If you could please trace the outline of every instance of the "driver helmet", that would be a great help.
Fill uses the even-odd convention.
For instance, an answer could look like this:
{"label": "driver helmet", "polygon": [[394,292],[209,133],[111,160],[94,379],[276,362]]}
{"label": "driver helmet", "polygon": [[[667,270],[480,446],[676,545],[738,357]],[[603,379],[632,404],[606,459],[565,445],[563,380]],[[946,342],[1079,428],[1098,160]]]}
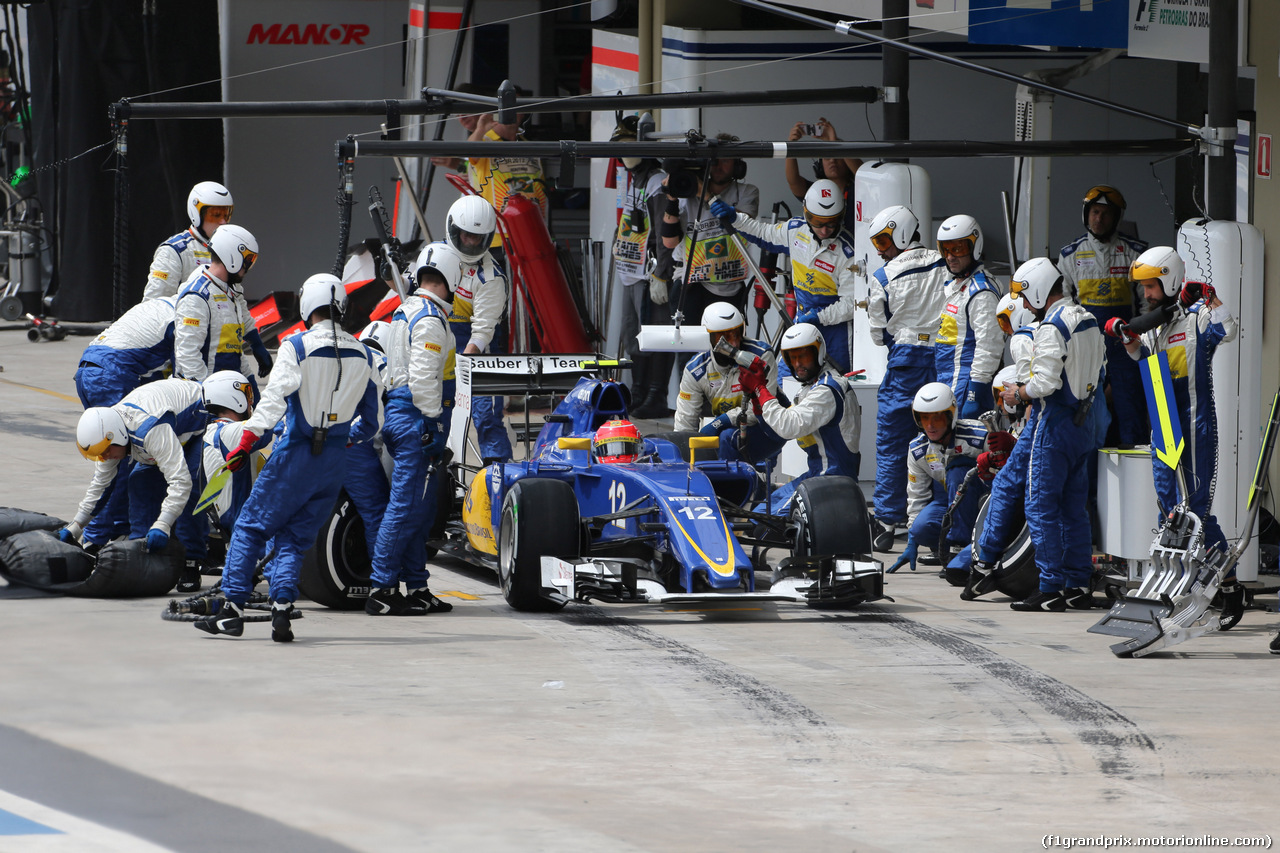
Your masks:
{"label": "driver helmet", "polygon": [[593,441],[593,454],[596,461],[603,463],[633,463],[642,451],[642,441],[639,431],[633,423],[627,420],[615,419],[606,422],[597,429]]}

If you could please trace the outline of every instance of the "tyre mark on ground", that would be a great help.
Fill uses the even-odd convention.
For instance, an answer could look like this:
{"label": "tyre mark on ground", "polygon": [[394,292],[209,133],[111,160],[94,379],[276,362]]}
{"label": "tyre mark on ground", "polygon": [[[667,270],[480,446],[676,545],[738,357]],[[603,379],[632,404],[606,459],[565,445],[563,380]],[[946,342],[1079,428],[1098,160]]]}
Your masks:
{"label": "tyre mark on ground", "polygon": [[[1025,698],[1065,723],[1073,735],[1091,752],[1103,775],[1130,779],[1151,775],[1151,757],[1158,752],[1152,739],[1125,715],[1081,691],[1032,668],[1009,659],[951,632],[909,619],[898,614],[879,610],[873,606],[868,609],[865,621],[885,624],[956,658],[1011,688],[1017,696]],[[1154,775],[1163,775],[1163,765],[1159,764]],[[845,630],[856,630],[856,625],[844,625]]]}

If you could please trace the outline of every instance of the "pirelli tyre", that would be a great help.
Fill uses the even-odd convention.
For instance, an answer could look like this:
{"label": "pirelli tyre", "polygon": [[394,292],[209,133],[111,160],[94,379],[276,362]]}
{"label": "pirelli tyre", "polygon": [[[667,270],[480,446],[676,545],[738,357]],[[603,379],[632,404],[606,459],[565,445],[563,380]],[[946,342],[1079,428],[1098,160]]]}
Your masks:
{"label": "pirelli tyre", "polygon": [[[996,590],[1018,601],[1023,600],[1039,590],[1039,573],[1035,563],[1033,546],[1025,520],[1005,552],[995,572]],[[989,497],[984,497],[975,520],[973,542],[978,542],[984,529],[987,513]]]}
{"label": "pirelli tyre", "polygon": [[351,500],[344,490],[339,496],[333,511],[322,527],[313,546],[305,555],[299,577],[299,589],[302,594],[316,603],[332,609],[347,610],[363,609],[369,593],[371,565],[366,544],[364,524]]}
{"label": "pirelli tyre", "polygon": [[872,555],[870,522],[865,498],[856,481],[849,477],[830,475],[803,480],[796,489],[791,511],[791,523],[795,531],[793,556],[808,557],[841,554]]}
{"label": "pirelli tyre", "polygon": [[572,487],[568,483],[550,479],[530,478],[519,480],[509,489],[503,502],[498,537],[498,574],[504,597],[511,607],[520,611],[554,611],[562,608],[569,599],[557,590],[542,587],[541,559],[543,555],[565,558],[581,557],[581,527],[578,503]]}

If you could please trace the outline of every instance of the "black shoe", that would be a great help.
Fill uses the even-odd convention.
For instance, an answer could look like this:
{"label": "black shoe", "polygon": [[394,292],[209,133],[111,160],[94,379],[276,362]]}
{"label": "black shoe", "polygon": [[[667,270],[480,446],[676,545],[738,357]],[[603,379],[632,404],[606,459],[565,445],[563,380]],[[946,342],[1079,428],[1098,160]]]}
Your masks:
{"label": "black shoe", "polygon": [[272,632],[271,637],[273,641],[284,643],[294,641],[294,635],[291,629],[291,623],[294,613],[294,608],[292,602],[271,601],[271,620]]}
{"label": "black shoe", "polygon": [[201,561],[188,559],[180,573],[175,589],[177,593],[193,593],[199,591],[202,584],[200,567]]}
{"label": "black shoe", "polygon": [[922,566],[939,566],[943,563],[940,554],[934,550],[928,550],[919,554],[917,558],[918,564]]}
{"label": "black shoe", "polygon": [[96,557],[104,546],[105,543],[86,542],[82,546],[82,548],[89,556]]}
{"label": "black shoe", "polygon": [[223,573],[223,566],[217,565],[204,564],[200,568],[200,575],[207,576],[220,577]]}
{"label": "black shoe", "polygon": [[239,606],[229,601],[223,600],[216,613],[197,620],[193,623],[196,628],[211,634],[224,634],[234,636],[241,636],[244,630],[243,609]]}
{"label": "black shoe", "polygon": [[974,560],[963,590],[960,596],[962,600],[971,601],[994,590],[996,583],[994,571],[996,563],[983,560]]}
{"label": "black shoe", "polygon": [[407,598],[396,589],[388,588],[373,588],[370,593],[366,602],[365,612],[370,615],[379,616],[419,616],[427,614],[427,610],[424,606],[411,604]]}
{"label": "black shoe", "polygon": [[1245,590],[1241,584],[1234,582],[1222,584],[1219,590],[1220,601],[1219,631],[1227,631],[1234,627],[1241,621],[1244,611]]}
{"label": "black shoe", "polygon": [[434,596],[427,586],[411,591],[404,598],[411,606],[424,607],[428,613],[436,613],[449,612],[453,609],[453,605]]}
{"label": "black shoe", "polygon": [[1269,645],[1270,654],[1280,655],[1280,634],[1277,634],[1271,641]]}
{"label": "black shoe", "polygon": [[971,572],[961,568],[946,567],[943,571],[942,575],[948,584],[954,587],[966,587],[971,574]]}
{"label": "black shoe", "polygon": [[897,530],[895,525],[882,523],[873,515],[871,521],[871,526],[873,550],[882,553],[886,553],[892,550]]}
{"label": "black shoe", "polygon": [[1056,591],[1052,592],[1039,592],[1021,601],[1012,602],[1010,606],[1012,610],[1023,612],[1065,612],[1067,604],[1062,592]]}
{"label": "black shoe", "polygon": [[487,467],[493,465],[503,464],[511,460],[501,457],[491,456],[491,457],[482,457],[482,466]]}
{"label": "black shoe", "polygon": [[1090,590],[1087,588],[1067,588],[1063,590],[1062,596],[1068,609],[1081,610],[1088,610],[1094,608],[1094,600]]}

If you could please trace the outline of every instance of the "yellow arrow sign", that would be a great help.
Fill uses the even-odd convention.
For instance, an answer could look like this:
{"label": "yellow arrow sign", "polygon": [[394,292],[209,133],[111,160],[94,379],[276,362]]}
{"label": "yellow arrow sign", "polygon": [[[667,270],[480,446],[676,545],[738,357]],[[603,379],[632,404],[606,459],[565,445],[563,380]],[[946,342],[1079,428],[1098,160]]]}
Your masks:
{"label": "yellow arrow sign", "polygon": [[1152,449],[1158,459],[1172,469],[1176,469],[1185,445],[1173,390],[1173,386],[1166,353],[1162,351],[1148,357],[1139,364],[1147,399],[1149,416],[1152,428]]}

